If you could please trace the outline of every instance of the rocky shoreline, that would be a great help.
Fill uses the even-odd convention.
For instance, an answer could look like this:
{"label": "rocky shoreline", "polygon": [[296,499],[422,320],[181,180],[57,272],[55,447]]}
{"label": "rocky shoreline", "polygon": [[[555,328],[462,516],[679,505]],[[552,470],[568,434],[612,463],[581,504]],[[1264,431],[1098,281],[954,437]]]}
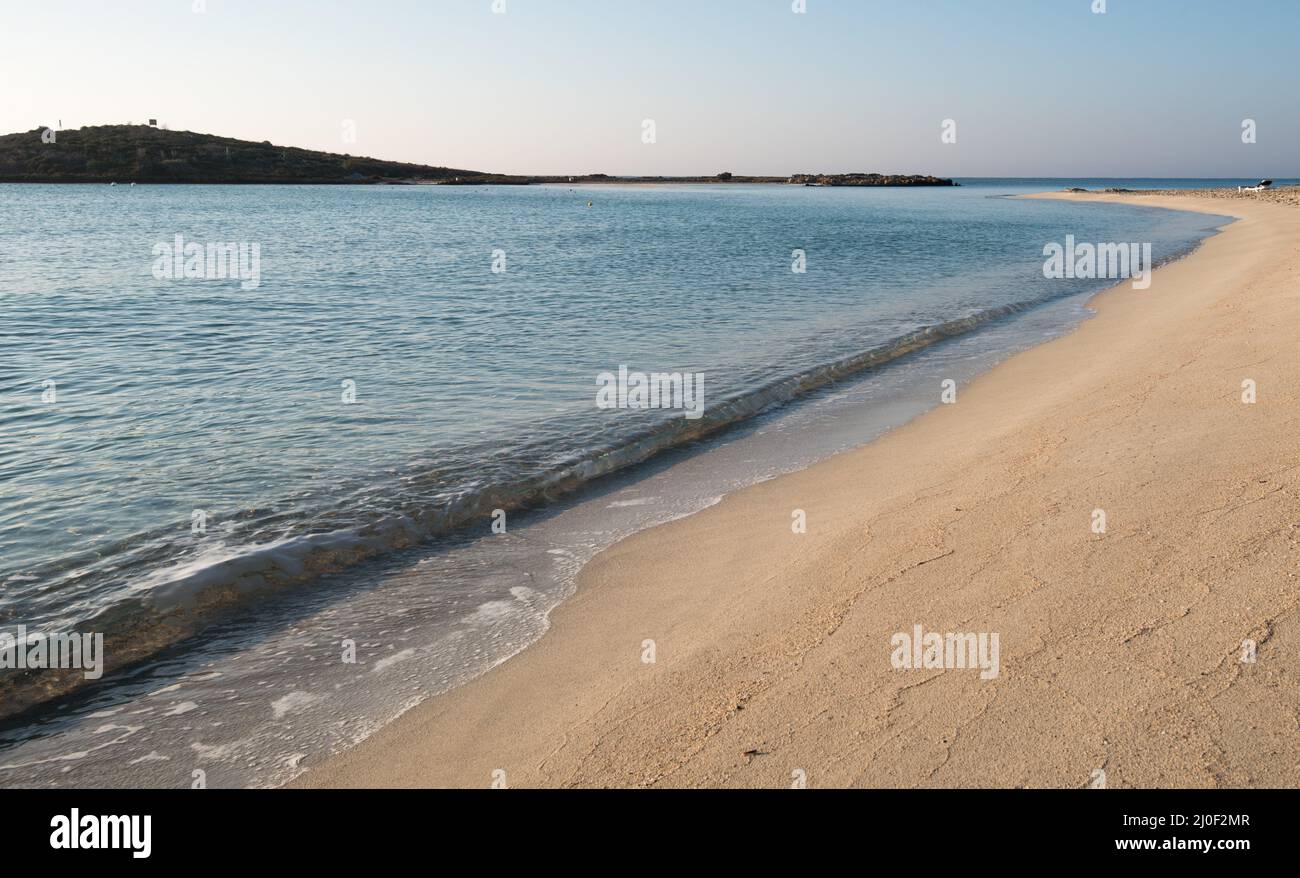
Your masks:
{"label": "rocky shoreline", "polygon": [[825,187],[899,187],[922,186],[960,186],[954,180],[925,175],[884,175],[876,173],[820,174],[795,174],[788,177],[774,176],[743,176],[725,172],[712,176],[614,176],[603,174],[592,174],[577,176],[503,176],[495,178],[469,177],[435,181],[441,185],[480,185],[491,183],[520,185],[541,184],[620,184],[628,185],[693,184],[754,184],[795,185]]}
{"label": "rocky shoreline", "polygon": [[1067,189],[1066,192],[1088,194],[1122,194],[1135,197],[1148,196],[1192,196],[1200,198],[1259,201],[1300,206],[1300,185],[1276,186],[1262,191],[1241,191],[1234,187],[1203,189],[1127,190],[1123,189],[1091,190],[1076,188]]}

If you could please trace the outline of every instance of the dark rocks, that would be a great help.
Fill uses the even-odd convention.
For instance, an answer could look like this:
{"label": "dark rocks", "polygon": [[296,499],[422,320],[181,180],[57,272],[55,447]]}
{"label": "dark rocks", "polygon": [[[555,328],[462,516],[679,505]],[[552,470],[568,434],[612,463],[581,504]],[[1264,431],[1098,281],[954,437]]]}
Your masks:
{"label": "dark rocks", "polygon": [[864,187],[895,186],[955,186],[954,180],[924,175],[891,175],[851,173],[849,174],[797,174],[790,177],[789,183],[797,185],[816,186],[841,186]]}

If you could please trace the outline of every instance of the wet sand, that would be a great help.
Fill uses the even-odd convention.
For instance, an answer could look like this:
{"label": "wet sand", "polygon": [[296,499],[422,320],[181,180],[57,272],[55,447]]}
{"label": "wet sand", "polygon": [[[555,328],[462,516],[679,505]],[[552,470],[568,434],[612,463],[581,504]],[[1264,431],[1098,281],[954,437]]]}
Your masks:
{"label": "wet sand", "polygon": [[[555,786],[902,787],[1238,787],[1300,785],[1300,514],[1300,343],[1300,213],[1283,196],[1053,195],[1240,216],[1190,257],[1156,271],[1149,291],[1123,284],[1093,300],[1098,315],[1067,336],[1018,355],[958,391],[956,400],[859,449],[734,494],[697,515],[637,534],[596,557],[540,642],[473,682],[418,706],[350,751],[313,766],[296,786],[551,787]],[[979,669],[896,669],[893,636],[922,630],[998,635],[998,676],[983,680]],[[1242,402],[1246,380],[1255,382],[1257,402]],[[796,509],[806,513],[806,533],[793,532]],[[1255,661],[1243,661],[1243,641],[1255,642]]]}

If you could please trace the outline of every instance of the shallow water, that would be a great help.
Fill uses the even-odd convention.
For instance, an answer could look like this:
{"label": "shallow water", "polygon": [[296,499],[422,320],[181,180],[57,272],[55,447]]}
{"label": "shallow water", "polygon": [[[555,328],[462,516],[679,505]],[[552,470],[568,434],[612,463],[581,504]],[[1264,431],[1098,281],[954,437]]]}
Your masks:
{"label": "shallow water", "polygon": [[[109,651],[153,658],[10,725],[0,755],[0,785],[188,784],[192,770],[208,771],[211,786],[281,783],[303,760],[347,746],[420,699],[471,678],[537,638],[583,562],[624,534],[701,508],[727,492],[860,443],[938,402],[938,380],[961,380],[1081,319],[1083,297],[1109,282],[1045,280],[1041,248],[1049,241],[1151,241],[1158,261],[1184,253],[1221,221],[1154,209],[1009,200],[1000,195],[1063,186],[989,180],[950,190],[838,190],[770,187],[579,188],[8,187],[0,204],[5,258],[0,335],[0,627],[103,629]],[[678,411],[599,410],[594,404],[597,374],[627,364],[633,369],[704,372],[708,417],[691,423]],[[155,280],[152,247],[179,234],[190,240],[259,243],[261,284],[247,291],[235,280]],[[506,534],[490,533],[492,509],[510,509]],[[742,425],[706,439],[694,432],[733,419]],[[955,324],[954,337],[936,344],[929,328]],[[791,272],[793,249],[807,252],[807,273]],[[41,402],[46,380],[57,380],[57,401]],[[343,381],[355,381],[356,404],[342,401]],[[193,533],[193,510],[205,511],[205,533]],[[505,272],[492,272],[493,250],[505,251]],[[355,644],[356,664],[340,660],[347,640]],[[801,404],[753,415],[799,396]]]}

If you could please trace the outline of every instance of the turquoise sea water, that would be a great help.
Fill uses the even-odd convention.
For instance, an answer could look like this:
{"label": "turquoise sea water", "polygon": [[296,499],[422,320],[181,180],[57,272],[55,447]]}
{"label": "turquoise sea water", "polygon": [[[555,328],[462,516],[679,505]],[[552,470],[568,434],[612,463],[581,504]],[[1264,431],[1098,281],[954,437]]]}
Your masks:
{"label": "turquoise sea water", "polygon": [[[231,629],[233,614],[250,613],[282,633],[297,615],[336,613],[340,595],[368,602],[352,619],[403,619],[446,646],[447,671],[434,667],[341,736],[354,741],[399,707],[490,667],[544,630],[544,613],[565,591],[501,584],[533,563],[523,544],[509,543],[490,562],[455,562],[446,540],[490,540],[493,510],[536,517],[589,491],[598,478],[670,459],[682,465],[707,432],[744,424],[775,407],[870,377],[906,397],[909,359],[932,344],[982,363],[1080,317],[1063,305],[1112,281],[1044,279],[1042,250],[1049,241],[1151,242],[1157,263],[1186,253],[1224,220],[1139,207],[1008,199],[1006,195],[1076,186],[1205,186],[1201,181],[977,181],[950,189],[825,189],[765,186],[462,188],[437,187],[11,186],[0,192],[0,628],[103,631],[110,654],[154,662],[144,679],[107,675],[93,696],[122,706],[192,670],[187,652],[225,638],[220,661],[249,662],[256,647]],[[595,405],[598,375],[625,365],[633,370],[704,373],[705,417],[693,422],[675,410],[602,410]],[[13,685],[3,714],[26,710],[0,750],[0,785],[59,783],[44,767],[66,727],[39,714],[51,691]],[[185,240],[258,245],[260,272],[254,289],[234,278],[156,278],[154,247]],[[503,588],[537,617],[503,637],[481,614],[508,613],[494,596]],[[547,543],[564,576],[613,534],[584,531],[583,547]],[[402,573],[403,590],[383,585],[398,562],[445,569],[441,575]],[[270,711],[277,721],[319,695],[292,688],[287,708]],[[275,686],[269,659],[243,681]],[[250,731],[259,758],[288,759]],[[739,461],[726,488],[754,480]],[[87,768],[80,782],[108,782],[111,772]],[[806,256],[806,272],[792,271],[797,249]],[[231,774],[232,784],[266,780]]]}

